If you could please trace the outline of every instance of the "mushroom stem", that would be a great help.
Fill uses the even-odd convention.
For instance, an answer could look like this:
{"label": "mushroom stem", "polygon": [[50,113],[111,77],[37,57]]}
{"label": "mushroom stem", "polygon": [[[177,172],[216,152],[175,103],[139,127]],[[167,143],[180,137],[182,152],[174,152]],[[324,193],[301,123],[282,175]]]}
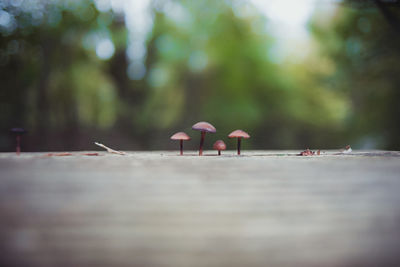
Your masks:
{"label": "mushroom stem", "polygon": [[16,154],[19,155],[20,155],[21,148],[20,147],[20,135],[17,135],[16,138]]}
{"label": "mushroom stem", "polygon": [[180,155],[183,155],[183,140],[180,140]]}
{"label": "mushroom stem", "polygon": [[201,134],[200,146],[199,151],[199,156],[202,156],[203,152],[203,148],[204,140],[206,132],[202,131]]}
{"label": "mushroom stem", "polygon": [[240,155],[241,140],[241,137],[238,138],[237,149],[237,154]]}
{"label": "mushroom stem", "polygon": [[221,155],[221,150],[218,150],[218,155]]}

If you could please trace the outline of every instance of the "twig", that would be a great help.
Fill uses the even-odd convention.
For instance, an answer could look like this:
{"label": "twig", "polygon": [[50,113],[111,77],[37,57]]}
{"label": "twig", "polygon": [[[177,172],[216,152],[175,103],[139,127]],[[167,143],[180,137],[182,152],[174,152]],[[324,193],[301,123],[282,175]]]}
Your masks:
{"label": "twig", "polygon": [[100,143],[94,142],[97,146],[101,147],[107,150],[107,152],[115,154],[123,155],[127,155],[126,154],[125,152],[115,150],[108,147]]}

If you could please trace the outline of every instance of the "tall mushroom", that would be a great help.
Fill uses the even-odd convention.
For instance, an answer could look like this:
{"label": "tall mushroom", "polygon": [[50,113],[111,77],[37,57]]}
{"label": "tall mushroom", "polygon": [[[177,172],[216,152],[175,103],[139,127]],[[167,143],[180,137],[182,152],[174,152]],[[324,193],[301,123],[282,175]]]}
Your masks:
{"label": "tall mushroom", "polygon": [[21,128],[13,128],[10,130],[16,137],[16,154],[19,155],[20,155],[21,149],[21,135],[26,133],[27,131],[25,129]]}
{"label": "tall mushroom", "polygon": [[203,147],[205,135],[207,132],[211,133],[215,133],[216,131],[215,127],[209,123],[207,122],[198,122],[192,126],[192,129],[195,130],[201,131],[201,137],[199,151],[199,156],[201,156],[203,152]]}
{"label": "tall mushroom", "polygon": [[222,140],[218,140],[214,143],[213,147],[215,151],[216,150],[218,151],[218,155],[221,155],[221,150],[225,150],[226,149],[226,145]]}
{"label": "tall mushroom", "polygon": [[191,139],[190,136],[189,136],[184,132],[178,132],[176,133],[169,138],[172,140],[179,140],[180,142],[180,155],[183,155],[183,141],[185,140],[189,140]]}
{"label": "tall mushroom", "polygon": [[227,136],[230,138],[238,138],[237,147],[237,154],[240,155],[241,138],[246,138],[244,139],[250,138],[250,135],[247,133],[241,130],[236,130],[234,131]]}

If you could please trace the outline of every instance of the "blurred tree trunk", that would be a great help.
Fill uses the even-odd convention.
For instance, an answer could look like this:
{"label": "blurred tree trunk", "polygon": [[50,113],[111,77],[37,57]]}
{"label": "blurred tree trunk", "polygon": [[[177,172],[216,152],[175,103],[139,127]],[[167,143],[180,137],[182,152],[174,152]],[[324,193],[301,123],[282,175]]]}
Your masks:
{"label": "blurred tree trunk", "polygon": [[36,104],[37,108],[36,127],[36,131],[41,138],[38,138],[38,146],[42,149],[47,149],[43,146],[48,143],[47,139],[50,125],[49,124],[49,103],[48,88],[48,84],[50,73],[50,64],[51,54],[53,49],[50,40],[46,39],[46,41],[42,42],[42,66],[40,76],[38,83]]}
{"label": "blurred tree trunk", "polygon": [[[135,140],[135,147],[129,147],[133,149],[148,147],[150,143],[145,131],[138,130],[143,126],[138,124],[141,109],[145,98],[143,87],[145,86],[142,80],[135,82],[130,80],[127,75],[128,63],[126,56],[126,50],[118,50],[115,54],[110,63],[110,73],[116,85],[118,97],[122,104],[118,110],[117,123],[116,123],[118,130],[132,140]],[[137,147],[139,145],[142,147]]]}
{"label": "blurred tree trunk", "polygon": [[[374,2],[385,18],[392,27],[397,33],[400,33],[400,23],[398,19],[390,12],[387,5],[389,3],[385,3],[379,0],[375,0]],[[399,7],[398,4],[397,7]]]}

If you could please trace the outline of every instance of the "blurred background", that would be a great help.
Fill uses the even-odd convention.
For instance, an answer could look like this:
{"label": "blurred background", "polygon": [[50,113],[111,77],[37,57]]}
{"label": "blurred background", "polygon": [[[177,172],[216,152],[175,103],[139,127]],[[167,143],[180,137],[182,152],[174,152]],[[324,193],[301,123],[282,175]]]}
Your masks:
{"label": "blurred background", "polygon": [[178,148],[178,144],[168,139],[175,131],[185,131],[194,139],[184,145],[191,150],[197,148],[200,133],[191,130],[191,126],[198,121],[208,121],[217,128],[217,133],[206,137],[206,147],[210,148],[216,139],[225,139],[230,149],[234,149],[235,140],[227,141],[227,134],[236,129],[243,129],[252,136],[242,144],[247,149],[268,149],[341,148],[348,144],[355,148],[400,150],[400,40],[399,5],[397,0],[355,1],[319,0],[288,1],[278,0],[204,0],[200,1],[182,0],[0,0],[0,151],[14,151],[15,140],[8,130],[14,127],[22,127],[29,131],[22,139],[22,151],[67,150],[94,150],[94,140],[120,150],[157,150]]}

